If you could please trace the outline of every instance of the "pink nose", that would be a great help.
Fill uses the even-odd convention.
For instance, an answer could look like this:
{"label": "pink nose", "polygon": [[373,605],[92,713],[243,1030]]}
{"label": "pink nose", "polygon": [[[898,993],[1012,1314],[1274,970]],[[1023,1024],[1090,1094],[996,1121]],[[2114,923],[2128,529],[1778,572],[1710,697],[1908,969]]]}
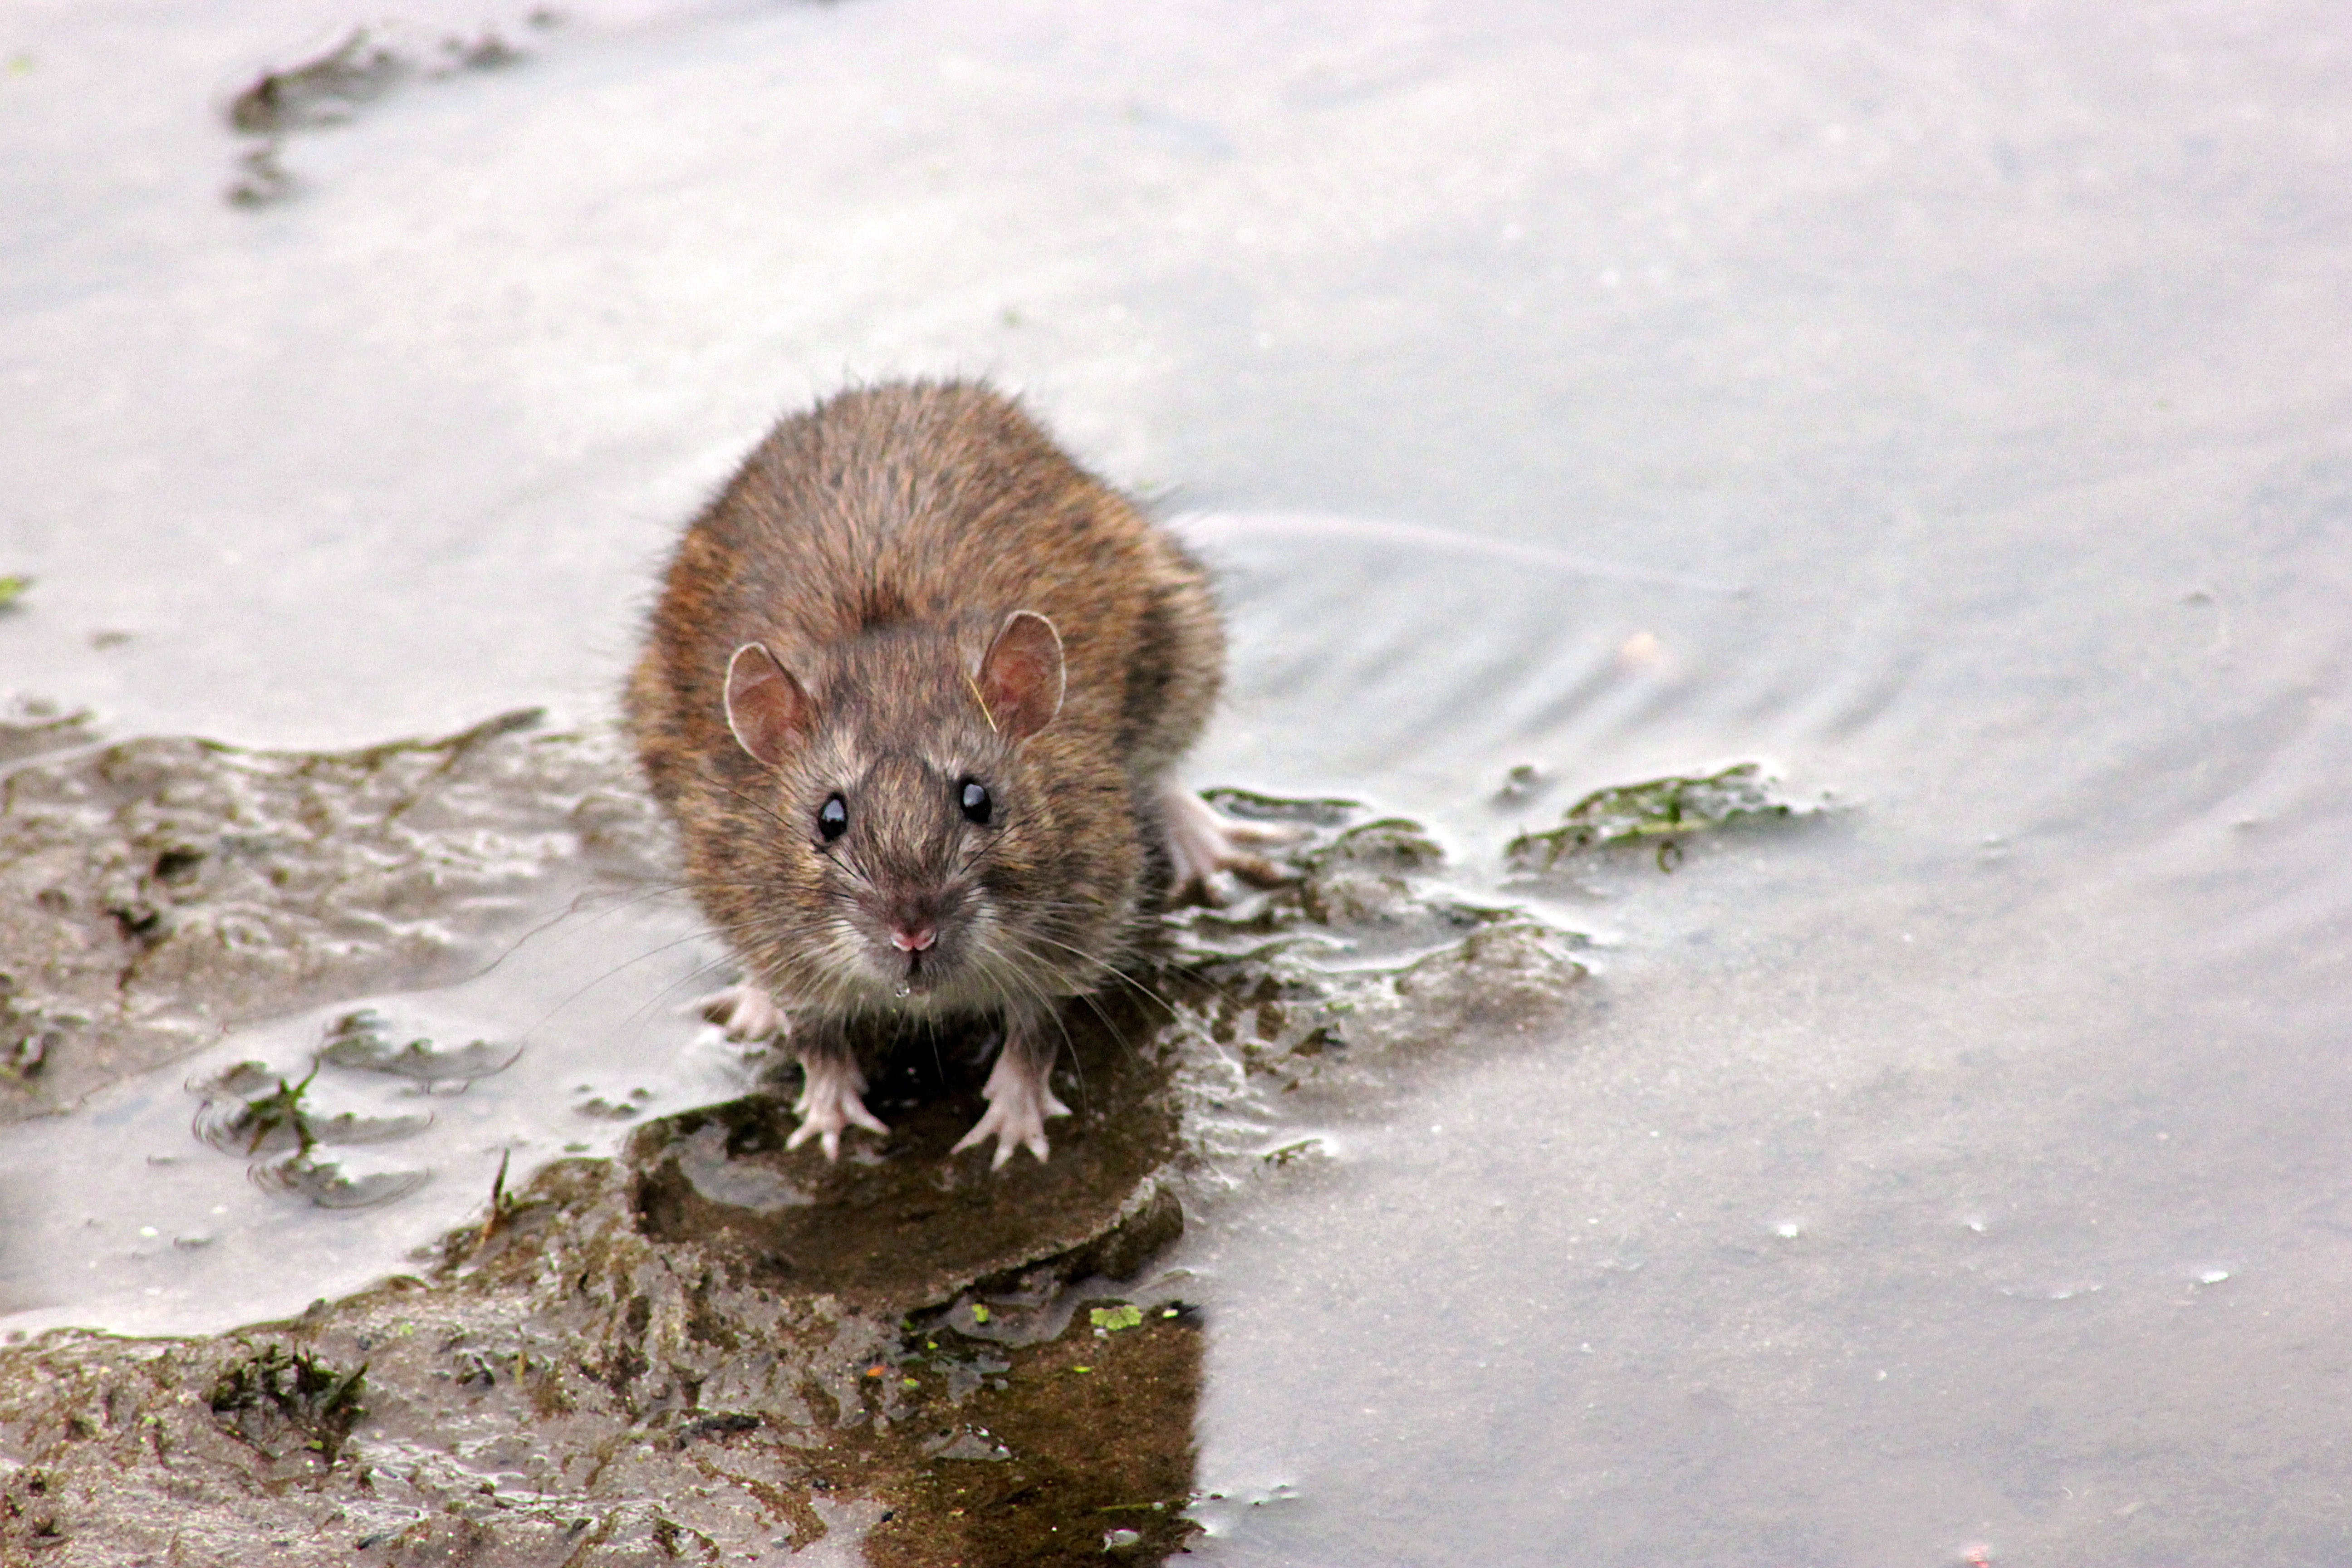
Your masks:
{"label": "pink nose", "polygon": [[890,937],[891,944],[899,951],[912,953],[927,951],[936,942],[936,930],[926,925],[910,928],[900,928],[893,931]]}

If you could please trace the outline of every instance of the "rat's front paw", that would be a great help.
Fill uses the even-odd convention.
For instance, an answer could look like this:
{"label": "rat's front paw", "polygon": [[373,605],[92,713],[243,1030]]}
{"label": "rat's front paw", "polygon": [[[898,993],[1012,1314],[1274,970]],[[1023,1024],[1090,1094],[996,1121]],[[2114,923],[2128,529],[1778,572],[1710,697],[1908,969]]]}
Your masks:
{"label": "rat's front paw", "polygon": [[827,1161],[837,1160],[842,1131],[853,1124],[887,1136],[890,1129],[865,1107],[861,1098],[866,1083],[855,1063],[822,1058],[813,1061],[803,1059],[804,1085],[793,1110],[803,1119],[786,1142],[788,1152],[813,1138],[820,1140]]}
{"label": "rat's front paw", "polygon": [[950,1151],[951,1154],[974,1147],[992,1136],[997,1142],[991,1169],[1003,1169],[1016,1147],[1026,1148],[1041,1163],[1048,1160],[1049,1147],[1043,1124],[1045,1117],[1070,1115],[1069,1109],[1052,1093],[1045,1070],[1016,1063],[1016,1053],[1008,1048],[999,1058],[982,1094],[991,1103],[985,1114]]}
{"label": "rat's front paw", "polygon": [[730,1039],[754,1040],[789,1033],[790,1017],[776,1005],[764,988],[746,982],[698,999],[688,1010],[721,1027]]}
{"label": "rat's front paw", "polygon": [[1171,785],[1163,795],[1163,814],[1172,869],[1170,892],[1171,902],[1193,894],[1212,904],[1222,902],[1213,880],[1220,872],[1229,872],[1255,886],[1272,886],[1287,879],[1284,872],[1263,856],[1248,852],[1244,845],[1270,846],[1295,843],[1303,832],[1293,826],[1246,822],[1225,816],[1192,791]]}

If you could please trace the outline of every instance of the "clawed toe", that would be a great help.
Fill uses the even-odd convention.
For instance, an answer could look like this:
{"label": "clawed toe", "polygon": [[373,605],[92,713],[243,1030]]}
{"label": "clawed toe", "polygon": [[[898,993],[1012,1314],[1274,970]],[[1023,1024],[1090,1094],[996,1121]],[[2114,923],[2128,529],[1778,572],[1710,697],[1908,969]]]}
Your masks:
{"label": "clawed toe", "polygon": [[1033,1073],[1009,1067],[1003,1057],[982,1092],[990,1106],[982,1118],[950,1150],[951,1155],[974,1147],[992,1137],[997,1141],[990,1168],[1000,1171],[1010,1160],[1015,1148],[1025,1148],[1041,1164],[1049,1159],[1050,1147],[1043,1123],[1047,1117],[1070,1115],[1069,1109],[1055,1097],[1042,1073]]}
{"label": "clawed toe", "polygon": [[761,987],[745,982],[706,995],[690,1004],[687,1011],[719,1026],[731,1039],[754,1040],[780,1035],[789,1031],[789,1017]]}
{"label": "clawed toe", "polygon": [[1026,1115],[1000,1104],[992,1106],[982,1118],[950,1149],[953,1154],[978,1146],[992,1136],[997,1143],[991,1160],[991,1170],[1001,1170],[1009,1163],[1015,1148],[1024,1148],[1042,1164],[1048,1161],[1051,1148],[1042,1122],[1045,1116],[1069,1114],[1067,1108],[1049,1095],[1043,1109],[1032,1108]]}
{"label": "clawed toe", "polygon": [[851,1124],[887,1136],[890,1130],[861,1101],[866,1081],[855,1065],[822,1060],[803,1063],[804,1080],[803,1091],[793,1109],[803,1120],[787,1140],[788,1152],[814,1138],[819,1141],[827,1161],[837,1161],[842,1132]]}
{"label": "clawed toe", "polygon": [[1308,829],[1299,824],[1258,822],[1227,816],[1202,802],[1203,806],[1214,816],[1229,843],[1265,846],[1286,846],[1299,842],[1308,836]]}
{"label": "clawed toe", "polygon": [[1223,903],[1213,880],[1214,872],[1228,872],[1236,879],[1260,890],[1282,886],[1295,879],[1295,874],[1264,856],[1230,851],[1217,857],[1211,868],[1197,871],[1182,886],[1213,903]]}

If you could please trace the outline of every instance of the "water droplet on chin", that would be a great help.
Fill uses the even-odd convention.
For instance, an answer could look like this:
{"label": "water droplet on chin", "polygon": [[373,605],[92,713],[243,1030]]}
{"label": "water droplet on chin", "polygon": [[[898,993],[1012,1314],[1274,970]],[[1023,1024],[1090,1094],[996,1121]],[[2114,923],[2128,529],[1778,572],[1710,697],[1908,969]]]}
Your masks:
{"label": "water droplet on chin", "polygon": [[904,999],[911,994],[911,986],[904,982],[895,987],[894,995],[900,999]]}

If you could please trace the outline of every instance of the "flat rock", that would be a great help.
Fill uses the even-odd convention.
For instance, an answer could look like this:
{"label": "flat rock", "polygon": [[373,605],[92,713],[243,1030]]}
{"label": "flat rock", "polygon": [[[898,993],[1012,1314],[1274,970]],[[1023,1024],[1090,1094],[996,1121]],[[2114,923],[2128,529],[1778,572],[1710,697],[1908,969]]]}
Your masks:
{"label": "flat rock", "polygon": [[950,1155],[950,1147],[982,1114],[983,1067],[973,1052],[986,1036],[904,1042],[866,1098],[894,1130],[887,1140],[852,1131],[838,1162],[828,1162],[814,1142],[784,1148],[796,1121],[782,1095],[760,1096],[664,1118],[640,1128],[627,1151],[640,1228],[655,1241],[695,1240],[791,1290],[835,1296],[858,1308],[887,1312],[948,1301],[972,1287],[1009,1281],[1040,1263],[1057,1262],[1065,1278],[1127,1274],[1182,1229],[1171,1164],[1181,1149],[1171,1046],[1135,1001],[1108,998],[1100,1011],[1073,1008],[1060,1074],[1072,1115],[1050,1122],[1051,1159],[1042,1164],[1022,1151],[1000,1170],[990,1169],[991,1146]]}

